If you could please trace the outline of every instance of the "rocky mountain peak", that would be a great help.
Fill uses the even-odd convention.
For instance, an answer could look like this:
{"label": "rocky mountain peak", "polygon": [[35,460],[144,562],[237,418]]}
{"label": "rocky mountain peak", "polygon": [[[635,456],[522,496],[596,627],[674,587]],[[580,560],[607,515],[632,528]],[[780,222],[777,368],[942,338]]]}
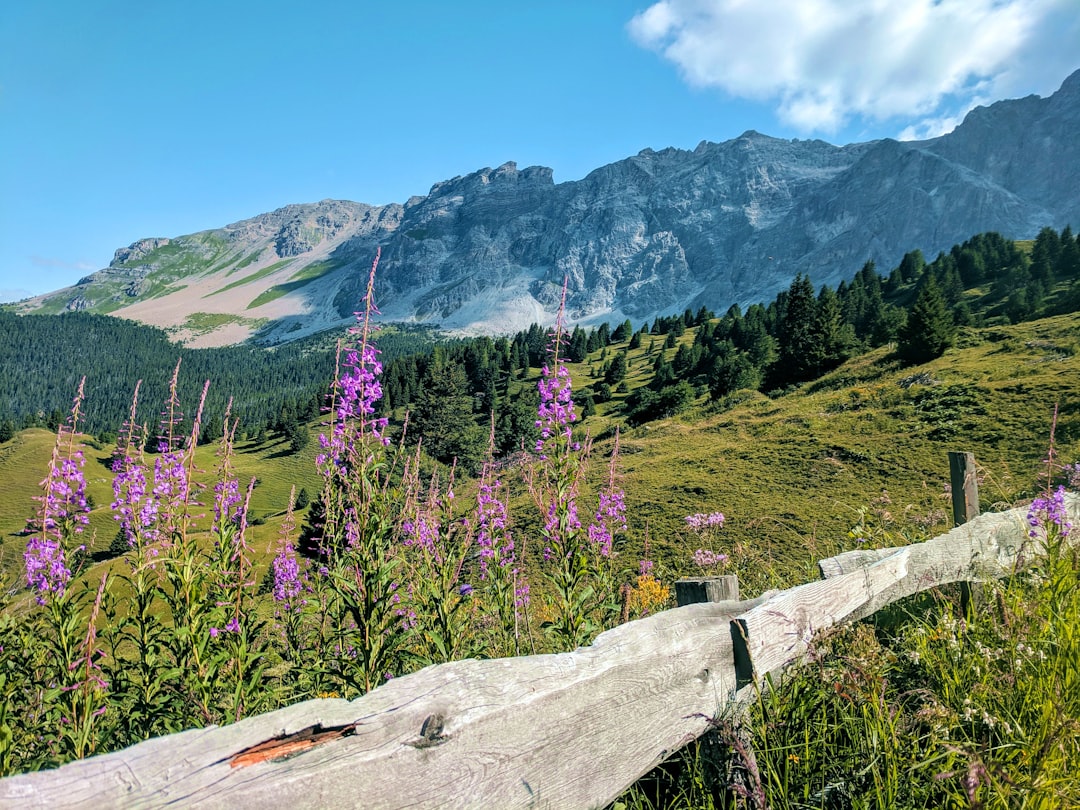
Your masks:
{"label": "rocky mountain peak", "polygon": [[155,250],[171,243],[169,238],[147,238],[138,240],[130,245],[116,250],[109,267],[117,267],[137,262],[145,257]]}

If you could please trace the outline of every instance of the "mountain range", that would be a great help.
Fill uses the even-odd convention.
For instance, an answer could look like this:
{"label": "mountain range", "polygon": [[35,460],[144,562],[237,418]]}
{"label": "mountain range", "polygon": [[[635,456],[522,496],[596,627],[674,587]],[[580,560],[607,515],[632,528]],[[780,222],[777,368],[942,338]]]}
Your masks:
{"label": "mountain range", "polygon": [[701,142],[694,150],[649,150],[594,170],[581,180],[555,184],[549,167],[518,168],[513,161],[434,184],[428,195],[378,207],[339,199],[291,205],[216,229],[174,238],[148,238],[117,250],[110,265],[67,288],[14,304],[18,312],[89,310],[162,326],[190,346],[224,345],[252,339],[269,346],[342,325],[358,306],[376,248],[382,249],[375,299],[385,320],[428,323],[457,334],[506,333],[554,320],[564,278],[568,279],[567,320],[586,324],[647,319],[704,305],[716,311],[770,299],[801,272],[819,286],[851,278],[868,259],[887,270],[918,248],[929,258],[979,232],[994,231],[1013,239],[1033,238],[1042,227],[1080,226],[1080,70],[1048,98],[1032,96],[975,108],[952,133],[924,141],[877,140],[836,147],[821,140],[784,140],[751,131],[722,143]]}

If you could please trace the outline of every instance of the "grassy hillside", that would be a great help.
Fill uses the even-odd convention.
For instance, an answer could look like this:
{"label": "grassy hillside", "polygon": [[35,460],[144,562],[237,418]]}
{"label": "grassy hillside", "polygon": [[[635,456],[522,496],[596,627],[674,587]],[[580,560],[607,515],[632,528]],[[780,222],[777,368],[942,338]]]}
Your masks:
{"label": "grassy hillside", "polygon": [[[623,467],[633,531],[640,538],[647,528],[655,549],[677,562],[684,515],[720,509],[729,517],[724,533],[728,543],[746,543],[781,563],[816,543],[828,548],[843,540],[863,508],[888,491],[893,528],[914,534],[944,528],[951,503],[946,495],[949,450],[973,450],[983,473],[981,492],[983,509],[1033,493],[1040,460],[1045,456],[1053,408],[1059,405],[1058,442],[1062,460],[1071,460],[1080,450],[1080,362],[1075,353],[1080,342],[1080,317],[1069,315],[1020,325],[964,332],[963,346],[922,367],[901,367],[884,348],[857,358],[817,381],[772,399],[756,392],[740,392],[715,405],[702,396],[695,408],[677,417],[632,429],[623,434]],[[603,434],[619,402],[618,396],[585,424]],[[631,369],[647,365],[631,353]]]}

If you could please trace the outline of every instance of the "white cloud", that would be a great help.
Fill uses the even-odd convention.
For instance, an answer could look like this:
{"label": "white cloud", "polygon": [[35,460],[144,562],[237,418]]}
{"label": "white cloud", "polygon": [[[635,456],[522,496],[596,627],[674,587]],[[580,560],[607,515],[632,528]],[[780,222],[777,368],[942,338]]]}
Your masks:
{"label": "white cloud", "polygon": [[633,18],[628,25],[632,39],[675,63],[686,81],[694,86],[719,88],[732,96],[773,103],[782,121],[804,132],[834,133],[856,117],[881,122],[898,120],[909,137],[941,134],[945,126],[954,126],[971,107],[989,100],[1033,93],[1049,95],[1080,62],[1080,18],[1075,0],[859,0],[660,0]]}

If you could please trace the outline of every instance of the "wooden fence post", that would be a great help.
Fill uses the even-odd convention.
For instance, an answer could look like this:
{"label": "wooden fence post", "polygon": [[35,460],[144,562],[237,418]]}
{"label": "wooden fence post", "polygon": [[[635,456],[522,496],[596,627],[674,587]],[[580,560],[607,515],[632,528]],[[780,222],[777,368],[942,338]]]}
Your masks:
{"label": "wooden fence post", "polygon": [[[980,514],[976,464],[974,454],[970,452],[949,451],[951,493],[955,526],[963,525]],[[961,615],[970,620],[973,609],[973,596],[970,582],[965,581],[960,583]]]}
{"label": "wooden fence post", "polygon": [[967,522],[980,514],[979,498],[975,458],[973,453],[949,451],[951,489],[954,523],[958,526]]}
{"label": "wooden fence post", "polygon": [[719,577],[688,578],[677,580],[675,584],[677,605],[681,607],[690,604],[710,602],[739,601],[739,583],[736,575],[724,575]]}

